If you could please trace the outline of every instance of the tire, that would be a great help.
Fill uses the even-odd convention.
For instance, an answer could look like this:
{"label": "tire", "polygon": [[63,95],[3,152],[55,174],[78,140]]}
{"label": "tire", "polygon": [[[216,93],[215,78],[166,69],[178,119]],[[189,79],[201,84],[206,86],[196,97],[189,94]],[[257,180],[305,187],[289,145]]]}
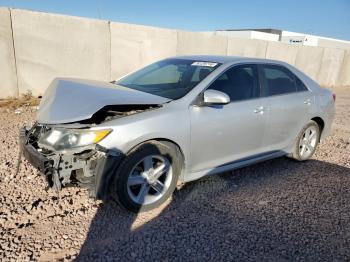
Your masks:
{"label": "tire", "polygon": [[176,146],[168,142],[151,141],[140,145],[129,153],[121,164],[116,173],[110,190],[112,198],[116,201],[123,207],[128,210],[136,213],[153,209],[159,206],[163,203],[171,196],[175,189],[181,169],[182,164],[179,157],[179,151]]}
{"label": "tire", "polygon": [[311,158],[315,152],[318,144],[320,140],[320,130],[321,130],[319,126],[315,121],[311,120],[304,126],[304,127],[299,134],[295,142],[294,148],[292,153],[290,157],[298,161],[305,161]]}

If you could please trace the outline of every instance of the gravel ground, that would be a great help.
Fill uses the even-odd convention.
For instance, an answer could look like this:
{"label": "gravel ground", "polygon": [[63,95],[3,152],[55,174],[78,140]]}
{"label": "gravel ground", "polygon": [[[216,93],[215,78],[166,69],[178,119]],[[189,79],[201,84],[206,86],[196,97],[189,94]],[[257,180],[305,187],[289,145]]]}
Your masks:
{"label": "gravel ground", "polygon": [[350,91],[339,90],[337,98],[337,113],[332,136],[323,141],[312,160],[304,163],[297,163],[285,158],[276,159],[228,173],[202,179],[188,184],[175,193],[169,204],[150,212],[134,215],[122,210],[114,203],[103,204],[88,198],[85,189],[67,188],[58,194],[52,190],[44,191],[45,185],[34,169],[24,161],[21,166],[20,173],[15,176],[16,160],[18,155],[17,134],[20,126],[33,120],[34,113],[27,109],[16,115],[13,110],[0,109],[0,143],[0,260],[70,260],[75,259],[79,261],[94,260],[112,261],[116,260],[155,261],[209,260],[280,261],[288,260],[327,261],[350,261]]}

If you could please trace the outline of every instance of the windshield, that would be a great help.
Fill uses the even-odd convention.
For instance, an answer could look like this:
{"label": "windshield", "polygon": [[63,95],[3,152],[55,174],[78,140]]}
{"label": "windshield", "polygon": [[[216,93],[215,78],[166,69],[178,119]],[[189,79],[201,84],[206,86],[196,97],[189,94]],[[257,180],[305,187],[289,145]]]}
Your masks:
{"label": "windshield", "polygon": [[144,92],[171,99],[179,99],[185,95],[221,64],[212,62],[181,59],[167,59],[155,63],[141,69],[115,82],[116,84]]}

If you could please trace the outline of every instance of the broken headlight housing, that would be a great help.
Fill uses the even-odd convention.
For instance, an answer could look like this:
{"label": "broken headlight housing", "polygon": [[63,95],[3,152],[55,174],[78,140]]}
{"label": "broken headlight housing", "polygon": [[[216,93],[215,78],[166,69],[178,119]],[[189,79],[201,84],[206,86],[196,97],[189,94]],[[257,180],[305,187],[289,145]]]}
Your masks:
{"label": "broken headlight housing", "polygon": [[41,136],[38,142],[38,146],[46,148],[50,150],[61,151],[68,150],[76,148],[89,146],[97,143],[107,136],[112,130],[110,129],[97,130],[85,129],[58,129],[53,128]]}

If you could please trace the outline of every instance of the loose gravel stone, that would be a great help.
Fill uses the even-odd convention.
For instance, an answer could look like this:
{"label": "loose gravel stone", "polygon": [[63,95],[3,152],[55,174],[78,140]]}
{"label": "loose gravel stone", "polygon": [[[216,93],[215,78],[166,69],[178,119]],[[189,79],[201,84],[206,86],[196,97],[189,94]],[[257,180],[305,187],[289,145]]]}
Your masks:
{"label": "loose gravel stone", "polygon": [[312,160],[303,163],[295,162],[285,158],[276,159],[238,170],[206,178],[186,184],[181,190],[176,192],[169,202],[156,210],[139,214],[132,214],[123,210],[116,203],[103,203],[88,198],[86,190],[79,188],[64,188],[59,195],[53,190],[45,190],[45,183],[34,168],[24,161],[20,167],[20,172],[16,175],[16,162],[18,154],[18,130],[23,124],[32,122],[35,114],[31,108],[22,107],[19,114],[0,107],[0,261],[26,260],[63,261],[77,260],[82,261],[201,261],[205,260],[252,261],[297,261],[350,261],[350,90],[337,90],[337,115],[331,136],[321,143]]}

